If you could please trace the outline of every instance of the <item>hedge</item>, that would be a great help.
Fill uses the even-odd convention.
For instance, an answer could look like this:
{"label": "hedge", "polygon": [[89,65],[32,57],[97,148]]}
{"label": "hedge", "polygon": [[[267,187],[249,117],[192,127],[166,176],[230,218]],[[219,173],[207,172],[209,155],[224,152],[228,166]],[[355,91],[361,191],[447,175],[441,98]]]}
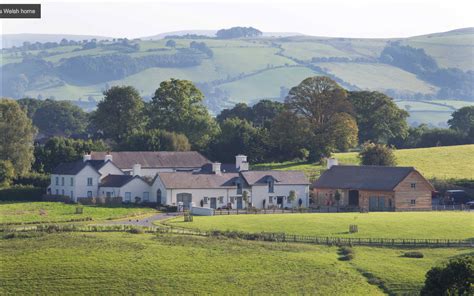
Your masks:
{"label": "hedge", "polygon": [[13,186],[13,187],[2,189],[0,189],[0,201],[43,201],[42,197],[45,193],[44,188],[39,187],[25,186]]}

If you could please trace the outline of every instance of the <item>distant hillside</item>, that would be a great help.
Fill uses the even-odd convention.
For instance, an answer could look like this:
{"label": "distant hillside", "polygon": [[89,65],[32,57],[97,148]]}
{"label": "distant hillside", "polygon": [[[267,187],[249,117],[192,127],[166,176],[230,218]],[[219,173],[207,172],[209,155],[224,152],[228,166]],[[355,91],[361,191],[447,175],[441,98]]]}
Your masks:
{"label": "distant hillside", "polygon": [[[189,79],[196,83],[206,96],[206,104],[213,113],[239,102],[253,103],[264,98],[283,100],[289,89],[308,76],[327,75],[349,90],[378,90],[392,96],[413,115],[410,122],[414,124],[426,122],[436,126],[445,124],[452,111],[463,105],[474,103],[474,27],[407,38],[387,39],[362,39],[296,36],[291,33],[265,33],[255,38],[216,39],[214,30],[195,30],[164,33],[135,40],[119,39],[91,42],[92,36],[74,36],[74,41],[57,44],[3,49],[1,95],[17,98],[26,96],[72,100],[86,108],[92,108],[102,97],[103,90],[113,85],[131,85],[137,88],[145,99],[149,98],[162,81],[171,78]],[[55,35],[58,43],[66,35]],[[162,38],[175,34],[172,40]],[[443,101],[445,106],[437,105],[436,101]],[[88,42],[76,42],[85,38]]]}
{"label": "distant hillside", "polygon": [[63,39],[73,40],[75,41],[95,39],[100,40],[109,39],[113,39],[110,37],[99,36],[87,35],[82,35],[60,34],[2,34],[0,45],[0,48],[9,48],[15,46],[17,47],[23,45],[24,42],[28,42],[32,43],[39,42],[43,43],[48,42],[59,42]]}

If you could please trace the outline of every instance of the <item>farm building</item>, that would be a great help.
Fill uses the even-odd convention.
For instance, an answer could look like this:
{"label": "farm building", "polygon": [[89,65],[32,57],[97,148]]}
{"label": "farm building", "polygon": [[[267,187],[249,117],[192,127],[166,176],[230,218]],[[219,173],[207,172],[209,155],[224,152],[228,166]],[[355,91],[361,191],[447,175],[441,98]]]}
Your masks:
{"label": "farm building", "polygon": [[321,175],[319,179],[313,183],[312,195],[313,195],[313,206],[337,206],[372,211],[397,211],[420,210],[431,210],[431,194],[434,189],[432,185],[413,167],[358,166],[333,165]]}

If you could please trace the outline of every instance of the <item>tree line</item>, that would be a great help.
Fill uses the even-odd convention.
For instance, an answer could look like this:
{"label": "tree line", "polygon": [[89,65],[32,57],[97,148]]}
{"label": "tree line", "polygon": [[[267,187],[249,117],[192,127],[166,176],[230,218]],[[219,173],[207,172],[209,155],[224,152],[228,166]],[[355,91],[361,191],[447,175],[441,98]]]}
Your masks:
{"label": "tree line", "polygon": [[126,151],[178,151],[197,150],[213,160],[223,162],[232,162],[235,154],[246,153],[252,163],[295,160],[317,162],[335,152],[344,151],[363,146],[367,152],[364,157],[381,164],[393,162],[378,159],[386,144],[404,148],[474,143],[474,106],[462,108],[453,113],[449,129],[431,129],[425,126],[409,128],[406,122],[408,113],[397,106],[391,98],[380,92],[360,91],[347,91],[328,77],[310,77],[291,89],[283,102],[262,100],[251,106],[240,103],[229,109],[225,109],[214,119],[203,104],[204,95],[191,81],[174,79],[161,82],[150,101],[145,102],[136,89],[130,86],[115,86],[106,90],[95,111],[87,113],[68,102],[28,99],[14,100],[2,99],[0,105],[0,157],[0,175],[7,175],[11,178],[24,175],[31,171],[49,173],[59,162],[77,160],[87,151],[121,150]]}

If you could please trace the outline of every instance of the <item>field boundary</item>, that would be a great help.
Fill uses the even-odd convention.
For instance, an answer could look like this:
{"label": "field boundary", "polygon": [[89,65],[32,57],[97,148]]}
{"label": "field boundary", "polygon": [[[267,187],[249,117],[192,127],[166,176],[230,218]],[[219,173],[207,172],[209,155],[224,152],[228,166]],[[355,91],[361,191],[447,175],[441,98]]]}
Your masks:
{"label": "field boundary", "polygon": [[197,229],[171,226],[163,223],[158,226],[148,226],[142,227],[130,225],[78,225],[74,224],[62,225],[57,224],[25,226],[14,228],[0,228],[0,232],[4,234],[22,232],[45,232],[49,233],[60,232],[112,232],[151,233],[160,234],[158,233],[189,235],[193,235],[207,237],[226,237],[232,239],[240,239],[258,241],[300,243],[306,243],[320,245],[336,245],[388,247],[440,247],[447,248],[470,247],[474,248],[474,239],[463,240],[459,239],[403,239],[381,238],[362,238],[324,237],[288,234],[284,233],[252,233],[233,231],[224,231],[216,230],[204,231]]}

